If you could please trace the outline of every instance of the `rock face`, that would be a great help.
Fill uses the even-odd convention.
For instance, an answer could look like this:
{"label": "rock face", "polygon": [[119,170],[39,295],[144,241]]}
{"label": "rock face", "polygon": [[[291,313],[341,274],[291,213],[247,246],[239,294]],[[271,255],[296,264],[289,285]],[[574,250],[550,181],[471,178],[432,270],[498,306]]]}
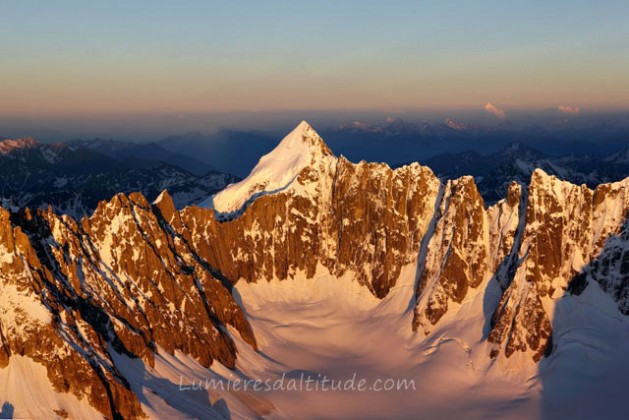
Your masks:
{"label": "rock face", "polygon": [[575,277],[569,285],[572,293],[579,294],[589,283],[589,279],[598,283],[617,302],[618,308],[624,315],[629,315],[629,221],[625,221],[621,231],[616,235],[609,237],[600,253],[600,256],[583,269],[581,273]]}
{"label": "rock face", "polygon": [[475,288],[479,286],[488,272],[489,249],[487,240],[488,228],[483,201],[471,177],[465,177],[454,181],[448,181],[438,209],[437,225],[428,245],[428,251],[423,267],[417,292],[418,302],[413,323],[414,329],[422,328],[427,335],[430,331],[430,325],[435,325],[447,311],[450,303],[461,303],[467,294],[469,288]]}
{"label": "rock face", "polygon": [[6,367],[13,355],[23,355],[45,366],[54,389],[85,398],[108,418],[142,416],[140,402],[115,364],[114,351],[153,365],[156,352],[183,352],[207,367],[215,361],[233,369],[237,358],[236,348],[228,326],[253,348],[258,346],[244,313],[230,292],[237,281],[252,282],[289,279],[301,272],[311,279],[320,270],[361,283],[377,298],[385,298],[396,284],[403,267],[417,264],[417,279],[413,323],[408,327],[426,336],[470,298],[493,283],[500,294],[493,307],[488,308],[487,340],[493,348],[488,356],[508,359],[517,352],[535,362],[552,349],[552,320],[555,301],[598,285],[615,300],[621,313],[629,314],[629,247],[628,242],[629,180],[600,186],[594,190],[560,181],[537,169],[528,188],[512,182],[503,199],[487,209],[471,176],[441,183],[429,169],[414,163],[394,170],[383,164],[362,162],[354,164],[342,157],[335,157],[312,128],[304,122],[271,153],[263,157],[251,176],[206,201],[207,208],[189,207],[179,211],[166,191],[151,204],[140,193],[120,194],[99,204],[92,216],[78,220],[49,211],[0,212],[0,367]]}
{"label": "rock face", "polygon": [[428,168],[413,164],[394,170],[383,164],[368,164],[364,162],[354,165],[342,157],[338,163],[333,193],[328,238],[332,238],[334,254],[330,255],[325,265],[338,276],[351,269],[361,283],[367,284],[376,297],[383,298],[395,284],[402,266],[416,261],[422,240],[428,229],[439,191],[439,182]]}
{"label": "rock face", "polygon": [[[622,297],[616,293],[621,283],[620,276],[613,280],[603,268],[608,266],[599,256],[604,246],[616,247],[622,239],[622,230],[626,223],[626,215],[629,208],[629,180],[611,184],[603,184],[593,191],[584,186],[576,186],[549,176],[539,170],[534,172],[529,189],[525,224],[519,254],[520,259],[513,280],[505,292],[493,319],[494,327],[488,340],[497,344],[495,355],[500,348],[507,357],[516,351],[531,352],[534,360],[538,360],[547,351],[551,351],[552,339],[551,319],[555,301],[563,297],[567,289],[578,287],[570,284],[587,274],[595,279],[618,300]],[[619,260],[623,257],[615,252],[608,252],[613,260]],[[608,287],[612,283],[618,286]]]}

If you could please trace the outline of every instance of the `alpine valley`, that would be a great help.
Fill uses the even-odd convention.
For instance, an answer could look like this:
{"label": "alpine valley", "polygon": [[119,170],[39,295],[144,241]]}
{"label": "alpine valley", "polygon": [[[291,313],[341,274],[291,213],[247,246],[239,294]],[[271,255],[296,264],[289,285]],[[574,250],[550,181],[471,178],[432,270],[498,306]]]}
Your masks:
{"label": "alpine valley", "polygon": [[[334,154],[309,124],[303,121],[241,181],[217,173],[209,180],[169,165],[134,167],[101,154],[98,161],[137,180],[139,172],[156,181],[144,194],[121,187],[111,199],[92,204],[82,201],[76,212],[62,206],[68,197],[45,209],[33,194],[0,210],[0,395],[15,417],[50,418],[461,418],[600,418],[628,418],[629,408],[624,402],[629,376],[629,179],[595,186],[575,185],[536,168],[526,183],[510,182],[491,205],[486,204],[471,175],[441,181],[429,167],[413,163],[393,169],[384,163],[353,162]],[[94,177],[85,182],[80,168],[71,173],[56,161],[77,161],[76,153],[94,157],[102,144],[47,146],[24,140],[0,146],[3,169],[17,178],[25,160],[37,160],[43,177],[101,190]],[[227,389],[236,379],[286,384],[305,378],[365,381],[369,389]],[[171,180],[176,170],[181,181],[175,186],[160,184],[156,172]],[[413,386],[384,390],[375,386],[390,381]],[[194,198],[182,203],[182,194],[192,190]]]}

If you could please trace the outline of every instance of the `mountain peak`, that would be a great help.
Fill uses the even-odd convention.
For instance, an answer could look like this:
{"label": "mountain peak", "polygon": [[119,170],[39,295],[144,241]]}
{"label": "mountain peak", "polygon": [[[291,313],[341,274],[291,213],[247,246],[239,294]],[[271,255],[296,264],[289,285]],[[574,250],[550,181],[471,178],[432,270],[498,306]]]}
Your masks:
{"label": "mountain peak", "polygon": [[285,155],[287,151],[294,151],[302,154],[315,155],[324,155],[322,156],[332,155],[332,153],[321,137],[307,121],[302,120],[278,145],[273,151],[264,157],[264,158],[270,155]]}
{"label": "mountain peak", "polygon": [[526,144],[519,141],[515,141],[508,144],[500,151],[495,155],[502,159],[509,158],[517,158],[523,160],[531,160],[542,159],[546,157],[546,155],[534,148]]}
{"label": "mountain peak", "polygon": [[466,124],[458,122],[450,118],[446,118],[444,122],[444,124],[450,128],[450,129],[458,131],[468,129],[468,127]]}
{"label": "mountain peak", "polygon": [[302,120],[296,127],[294,130],[296,130],[304,132],[309,130],[313,130],[312,126],[305,120]]}
{"label": "mountain peak", "polygon": [[11,139],[7,139],[0,141],[0,154],[8,154],[16,150],[25,149],[31,149],[36,147],[40,144],[32,138],[28,137],[27,138]]}
{"label": "mountain peak", "polygon": [[230,213],[238,211],[250,201],[261,195],[272,194],[286,189],[297,177],[302,170],[307,167],[312,167],[329,158],[336,159],[329,148],[315,130],[306,121],[302,121],[297,127],[284,137],[272,151],[261,158],[248,177],[236,184],[232,184],[216,195],[202,203],[201,206],[210,207],[221,213]]}

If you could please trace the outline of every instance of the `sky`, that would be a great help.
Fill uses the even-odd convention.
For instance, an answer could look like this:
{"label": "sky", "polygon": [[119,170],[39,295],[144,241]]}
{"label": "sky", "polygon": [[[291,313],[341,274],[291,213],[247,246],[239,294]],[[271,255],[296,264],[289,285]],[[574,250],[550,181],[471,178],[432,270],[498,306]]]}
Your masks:
{"label": "sky", "polygon": [[302,110],[376,110],[384,112],[409,109],[482,109],[562,108],[569,112],[576,109],[629,109],[629,2],[608,0],[500,1],[376,1],[368,0],[272,1],[58,1],[2,0],[0,4],[0,118],[33,120],[39,118],[103,118],[115,115],[182,115],[198,113],[276,112]]}

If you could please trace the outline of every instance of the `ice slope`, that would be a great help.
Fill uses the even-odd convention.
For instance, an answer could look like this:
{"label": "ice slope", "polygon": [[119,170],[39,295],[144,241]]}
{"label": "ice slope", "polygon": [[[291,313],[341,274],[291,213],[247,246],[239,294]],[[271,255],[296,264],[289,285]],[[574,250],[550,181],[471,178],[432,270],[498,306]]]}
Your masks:
{"label": "ice slope", "polygon": [[322,375],[339,380],[351,379],[353,375],[371,384],[379,378],[405,378],[415,381],[415,389],[392,392],[375,392],[341,391],[327,392],[283,391],[261,393],[272,404],[278,417],[333,418],[462,418],[542,418],[626,418],[628,409],[623,402],[623,393],[629,383],[629,325],[609,297],[597,284],[592,284],[582,296],[565,295],[557,301],[552,320],[555,333],[555,351],[538,364],[533,363],[529,354],[516,354],[509,358],[488,358],[490,349],[485,334],[488,320],[483,307],[496,305],[501,293],[496,281],[486,281],[459,305],[450,309],[429,337],[412,333],[407,327],[412,315],[406,310],[413,291],[415,265],[403,268],[400,282],[383,301],[379,301],[349,277],[335,278],[320,270],[313,280],[298,275],[294,280],[253,283],[240,282],[236,287],[259,341],[261,353],[255,353],[240,342],[238,369],[249,378],[299,378],[302,374],[317,377]]}

